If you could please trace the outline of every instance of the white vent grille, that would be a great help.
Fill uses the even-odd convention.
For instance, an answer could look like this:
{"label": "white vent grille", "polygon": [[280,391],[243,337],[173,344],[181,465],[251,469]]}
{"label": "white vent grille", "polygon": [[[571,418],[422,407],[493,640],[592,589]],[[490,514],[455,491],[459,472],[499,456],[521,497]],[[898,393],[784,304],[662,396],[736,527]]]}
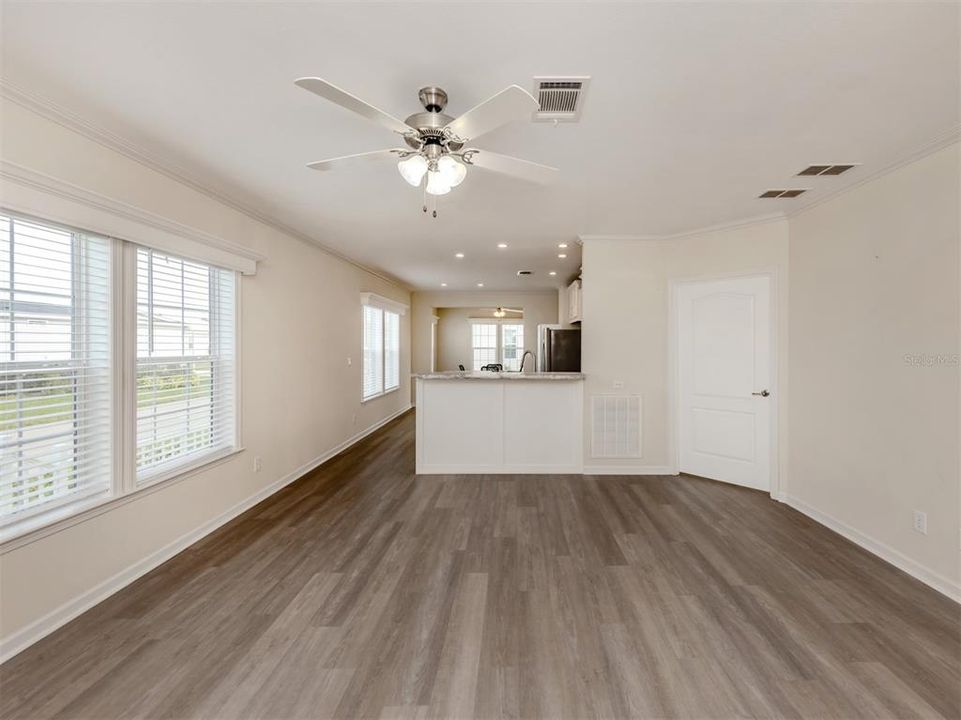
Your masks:
{"label": "white vent grille", "polygon": [[641,458],[641,397],[634,395],[626,396],[596,395],[592,397],[592,456],[596,458]]}
{"label": "white vent grille", "polygon": [[580,118],[584,96],[590,77],[534,77],[534,95],[538,98],[539,108],[534,114],[534,121],[576,122]]}

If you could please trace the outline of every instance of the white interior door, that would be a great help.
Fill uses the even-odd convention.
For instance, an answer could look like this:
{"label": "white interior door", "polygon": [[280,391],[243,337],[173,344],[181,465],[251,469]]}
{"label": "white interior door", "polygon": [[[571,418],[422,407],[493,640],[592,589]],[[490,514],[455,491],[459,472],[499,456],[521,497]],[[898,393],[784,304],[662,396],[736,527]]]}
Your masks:
{"label": "white interior door", "polygon": [[765,275],[679,284],[675,295],[677,351],[679,457],[680,471],[700,476],[765,490],[770,489],[772,387],[771,382],[771,358],[770,279]]}

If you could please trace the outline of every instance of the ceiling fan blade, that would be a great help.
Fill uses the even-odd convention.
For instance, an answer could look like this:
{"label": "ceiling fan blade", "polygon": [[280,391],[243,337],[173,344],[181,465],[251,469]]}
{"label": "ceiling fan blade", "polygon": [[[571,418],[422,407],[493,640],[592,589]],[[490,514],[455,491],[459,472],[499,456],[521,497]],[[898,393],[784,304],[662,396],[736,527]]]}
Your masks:
{"label": "ceiling fan blade", "polygon": [[355,154],[327,159],[308,163],[307,166],[315,170],[326,171],[334,168],[342,164],[348,164],[353,161],[358,160],[376,160],[385,158],[393,155],[399,157],[403,154],[409,153],[409,150],[399,149],[386,149]]}
{"label": "ceiling fan blade", "polygon": [[558,169],[556,168],[484,150],[471,149],[463,152],[465,163],[488,170],[514,176],[527,181],[544,184],[550,183],[557,177]]}
{"label": "ceiling fan blade", "polygon": [[410,126],[398,119],[328,82],[320,78],[312,77],[306,77],[296,80],[295,84],[328,100],[379,124],[397,133],[404,134],[413,130]]}
{"label": "ceiling fan blade", "polygon": [[447,125],[451,132],[463,141],[474,139],[509,122],[529,118],[531,113],[539,107],[538,103],[531,94],[516,85],[512,85],[505,89],[460,116]]}

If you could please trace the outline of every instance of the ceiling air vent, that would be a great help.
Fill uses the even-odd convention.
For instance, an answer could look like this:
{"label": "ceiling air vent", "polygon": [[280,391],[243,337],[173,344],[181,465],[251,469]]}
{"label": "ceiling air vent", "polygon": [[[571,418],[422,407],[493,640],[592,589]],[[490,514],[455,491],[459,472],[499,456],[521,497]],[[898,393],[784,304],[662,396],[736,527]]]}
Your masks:
{"label": "ceiling air vent", "polygon": [[806,168],[797,174],[799,176],[830,176],[839,175],[848,170],[852,169],[857,164],[836,164],[832,165],[812,165]]}
{"label": "ceiling air vent", "polygon": [[584,96],[590,79],[588,76],[570,77],[549,77],[543,76],[534,78],[534,94],[538,101],[540,107],[533,114],[533,121],[549,122],[575,122],[579,120],[582,109]]}
{"label": "ceiling air vent", "polygon": [[759,198],[771,199],[776,198],[794,198],[807,191],[807,189],[783,189],[777,190],[770,190],[766,191],[759,196]]}

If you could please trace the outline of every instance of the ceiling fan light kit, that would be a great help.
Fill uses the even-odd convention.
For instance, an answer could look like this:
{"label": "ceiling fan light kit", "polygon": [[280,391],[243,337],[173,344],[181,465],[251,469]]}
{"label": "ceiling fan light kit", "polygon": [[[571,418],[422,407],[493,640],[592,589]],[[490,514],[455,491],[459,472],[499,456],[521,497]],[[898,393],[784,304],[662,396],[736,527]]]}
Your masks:
{"label": "ceiling fan light kit", "polygon": [[[324,171],[346,161],[398,157],[397,167],[402,178],[413,187],[421,187],[426,176],[424,212],[428,211],[426,194],[434,197],[447,194],[467,177],[467,166],[474,166],[539,183],[550,182],[558,171],[554,168],[474,148],[464,149],[468,142],[481,135],[514,120],[529,119],[531,112],[538,107],[538,100],[518,86],[512,85],[455,119],[444,113],[449,96],[442,88],[432,86],[421,88],[417,96],[425,110],[411,115],[403,122],[320,78],[307,77],[298,79],[295,84],[389,129],[402,137],[407,147],[393,148],[308,163],[309,168]],[[431,216],[437,216],[435,207]]]}

